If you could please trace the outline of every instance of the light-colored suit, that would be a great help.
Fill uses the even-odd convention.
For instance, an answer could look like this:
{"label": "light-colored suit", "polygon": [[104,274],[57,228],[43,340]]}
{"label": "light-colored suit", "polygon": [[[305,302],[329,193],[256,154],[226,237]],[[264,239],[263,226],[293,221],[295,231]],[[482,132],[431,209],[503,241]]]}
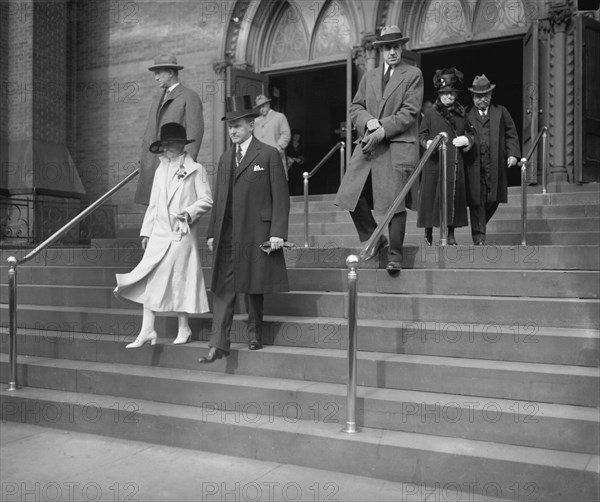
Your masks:
{"label": "light-colored suit", "polygon": [[[117,297],[139,303],[151,310],[161,312],[176,312],[203,313],[209,310],[200,257],[200,236],[197,223],[198,219],[212,207],[211,191],[206,172],[201,164],[194,162],[187,153],[184,162],[185,175],[180,179],[174,176],[175,170],[163,156],[155,174],[149,203],[140,233],[141,237],[149,237],[148,245],[139,264],[129,274],[117,274],[117,286],[115,293]],[[174,215],[186,211],[192,219],[188,229]]]}
{"label": "light-colored suit", "polygon": [[280,153],[287,178],[287,162],[285,154],[285,150],[291,139],[291,130],[287,119],[284,114],[270,109],[269,113],[265,117],[261,115],[255,119],[255,127],[253,132],[256,139],[266,144],[277,148]]}

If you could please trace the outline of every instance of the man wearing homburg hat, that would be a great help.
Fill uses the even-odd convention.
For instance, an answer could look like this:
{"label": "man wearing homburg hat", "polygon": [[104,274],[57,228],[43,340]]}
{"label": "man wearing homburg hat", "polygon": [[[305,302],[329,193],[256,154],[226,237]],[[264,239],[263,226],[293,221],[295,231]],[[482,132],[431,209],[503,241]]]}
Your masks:
{"label": "man wearing homburg hat", "polygon": [[289,291],[287,272],[282,248],[288,232],[289,206],[289,194],[280,155],[277,149],[259,141],[252,134],[257,114],[253,108],[250,96],[235,96],[226,98],[226,115],[221,119],[227,121],[228,132],[233,145],[220,157],[215,189],[213,195],[214,202],[207,234],[207,245],[214,254],[211,290],[213,294],[213,322],[208,355],[199,359],[199,363],[211,363],[230,354],[230,331],[233,319],[236,294],[245,293],[248,311],[249,350],[262,349],[263,294]]}
{"label": "man wearing homburg hat", "polygon": [[260,95],[255,98],[255,105],[260,114],[255,120],[254,136],[259,140],[274,147],[279,151],[282,158],[285,173],[287,179],[287,163],[285,150],[289,143],[291,138],[291,130],[287,119],[284,114],[273,110],[270,105],[271,100],[264,95]]}
{"label": "man wearing homburg hat", "polygon": [[[368,71],[362,78],[350,108],[351,119],[358,132],[360,141],[354,150],[348,169],[343,179],[336,197],[335,204],[350,211],[361,242],[368,240],[376,228],[376,222],[371,212],[372,207],[381,216],[388,210],[414,170],[418,161],[419,150],[417,121],[421,110],[423,94],[423,80],[420,68],[401,62],[402,48],[409,38],[404,37],[397,26],[384,27],[374,45],[381,48],[382,62],[378,68]],[[406,222],[406,207],[417,208],[417,184],[391,220],[388,227],[390,237],[387,270],[392,273],[401,271],[402,251]],[[382,236],[374,250],[373,256],[386,246],[388,240]]]}
{"label": "man wearing homburg hat", "polygon": [[199,94],[183,86],[179,81],[178,71],[185,68],[179,65],[175,56],[168,54],[156,57],[153,65],[147,69],[154,73],[154,77],[162,91],[153,101],[151,106],[146,129],[143,138],[140,165],[140,174],[134,201],[138,203],[148,205],[155,171],[158,165],[158,158],[149,151],[150,145],[159,139],[159,133],[162,126],[167,123],[178,123],[186,128],[187,136],[192,142],[184,148],[192,160],[196,161],[204,133],[203,110]]}
{"label": "man wearing homburg hat", "polygon": [[516,166],[521,154],[518,135],[513,119],[505,107],[491,103],[492,92],[495,87],[484,74],[474,78],[473,85],[469,90],[472,95],[474,106],[468,110],[467,116],[477,133],[475,145],[471,152],[475,168],[479,167],[480,183],[469,183],[476,188],[469,196],[470,213],[472,236],[475,245],[484,245],[486,237],[486,225],[497,209],[500,202],[507,202],[508,167]]}

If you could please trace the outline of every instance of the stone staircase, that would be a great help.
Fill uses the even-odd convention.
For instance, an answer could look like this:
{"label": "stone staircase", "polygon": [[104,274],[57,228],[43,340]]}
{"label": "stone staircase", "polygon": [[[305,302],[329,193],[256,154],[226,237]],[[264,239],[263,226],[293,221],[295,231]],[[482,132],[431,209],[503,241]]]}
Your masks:
{"label": "stone staircase", "polygon": [[[204,367],[196,359],[206,353],[211,315],[192,318],[193,342],[184,346],[171,346],[176,330],[175,318],[159,317],[156,330],[163,336],[157,346],[126,352],[123,344],[138,333],[142,311],[113,297],[114,273],[129,271],[141,257],[138,239],[127,228],[120,239],[94,241],[89,248],[54,248],[19,269],[19,391],[0,391],[3,419],[310,467],[474,494],[487,500],[599,501],[600,441],[600,191],[597,185],[578,186],[552,186],[552,194],[529,194],[529,246],[520,246],[520,189],[510,189],[509,204],[502,206],[489,226],[487,247],[473,247],[468,229],[457,230],[458,247],[425,247],[414,213],[410,213],[403,272],[399,278],[391,277],[373,261],[359,270],[358,394],[356,418],[363,432],[351,436],[340,431],[346,420],[346,256],[359,248],[349,216],[331,204],[332,196],[313,196],[311,202],[311,247],[287,251],[291,293],[265,297],[265,349],[249,352],[243,316],[237,315],[233,327],[234,350],[229,358]],[[8,381],[6,256],[25,252],[2,250],[0,295],[2,320],[0,375],[3,383]],[[293,198],[289,240],[303,245],[302,201]],[[204,251],[205,277],[210,278],[211,253]]]}

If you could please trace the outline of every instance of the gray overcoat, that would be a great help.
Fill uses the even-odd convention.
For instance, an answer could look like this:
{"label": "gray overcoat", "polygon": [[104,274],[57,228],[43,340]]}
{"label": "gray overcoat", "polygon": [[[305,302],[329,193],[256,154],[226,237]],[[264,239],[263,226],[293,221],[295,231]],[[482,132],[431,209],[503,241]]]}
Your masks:
{"label": "gray overcoat", "polygon": [[[372,173],[372,184],[375,214],[384,214],[402,189],[416,166],[419,156],[418,130],[417,119],[421,110],[423,94],[423,80],[420,68],[401,62],[395,69],[383,94],[382,89],[383,65],[366,73],[363,77],[350,108],[351,119],[358,132],[360,142],[366,131],[366,123],[374,117],[381,122],[385,132],[385,138],[377,147],[375,151],[368,155],[363,154],[359,143],[355,148],[348,169],[342,181],[334,203],[342,208],[350,211],[354,210],[369,174]],[[406,207],[416,210],[418,187],[417,182],[406,200]],[[398,212],[405,210],[405,205],[400,205]]]}
{"label": "gray overcoat", "polygon": [[163,94],[156,96],[151,107],[146,128],[143,139],[140,161],[140,173],[135,198],[136,203],[148,205],[155,171],[158,166],[158,156],[149,151],[150,145],[159,139],[161,125],[175,121],[186,128],[187,139],[196,140],[189,144],[185,148],[192,160],[196,161],[204,133],[203,108],[200,98],[196,92],[179,84],[171,92],[168,99],[161,105]]}

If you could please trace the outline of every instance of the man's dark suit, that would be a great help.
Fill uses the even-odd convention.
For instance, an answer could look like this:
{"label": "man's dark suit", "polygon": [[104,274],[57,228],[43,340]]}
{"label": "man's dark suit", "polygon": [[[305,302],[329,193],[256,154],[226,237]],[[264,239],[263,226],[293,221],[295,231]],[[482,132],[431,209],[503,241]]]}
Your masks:
{"label": "man's dark suit", "polygon": [[230,331],[234,310],[235,297],[237,293],[245,293],[248,301],[249,319],[248,325],[250,338],[260,341],[262,333],[262,303],[264,294],[288,291],[289,287],[283,251],[275,251],[267,255],[258,247],[271,237],[288,238],[289,195],[280,155],[276,149],[252,138],[240,165],[236,167],[234,146],[220,157],[212,213],[206,238],[213,239],[214,260],[211,290],[214,296],[213,307],[213,332],[208,345],[229,352],[230,346]]}

